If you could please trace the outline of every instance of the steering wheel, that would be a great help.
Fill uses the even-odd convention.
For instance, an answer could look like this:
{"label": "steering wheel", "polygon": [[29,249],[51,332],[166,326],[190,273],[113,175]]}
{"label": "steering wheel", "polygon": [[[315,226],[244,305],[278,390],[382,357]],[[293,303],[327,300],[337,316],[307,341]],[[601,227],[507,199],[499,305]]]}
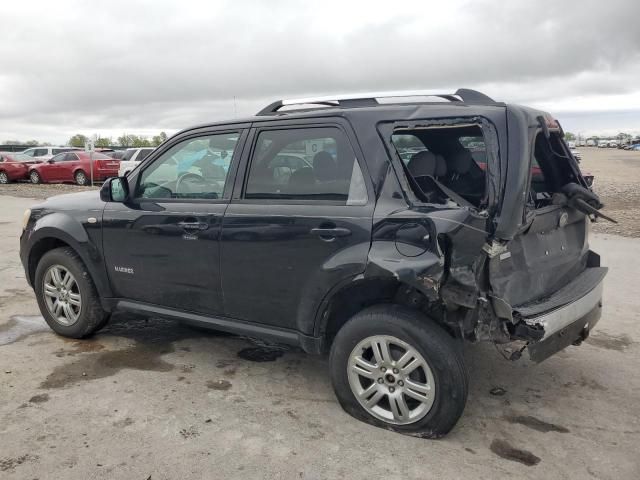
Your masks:
{"label": "steering wheel", "polygon": [[[207,181],[202,176],[192,172],[186,172],[177,179],[175,189],[177,194],[202,193],[204,193],[204,191],[197,192],[193,191],[189,185],[198,185],[208,187],[209,185]],[[183,184],[187,187],[186,190],[188,191],[180,191]]]}

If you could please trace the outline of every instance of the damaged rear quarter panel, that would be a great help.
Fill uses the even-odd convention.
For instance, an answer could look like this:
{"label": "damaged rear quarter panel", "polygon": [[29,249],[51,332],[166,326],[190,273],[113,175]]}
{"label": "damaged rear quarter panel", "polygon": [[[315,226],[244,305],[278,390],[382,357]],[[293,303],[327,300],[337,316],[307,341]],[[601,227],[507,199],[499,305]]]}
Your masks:
{"label": "damaged rear quarter panel", "polygon": [[[421,292],[432,302],[441,298],[446,301],[471,308],[475,307],[479,290],[478,283],[478,276],[484,257],[481,250],[487,235],[484,229],[486,218],[476,214],[465,208],[452,208],[446,209],[423,207],[413,207],[393,214],[374,225],[372,242],[365,277],[393,277],[402,283],[410,286]],[[400,233],[400,229],[406,229],[408,225],[415,225],[416,237],[413,241]]]}

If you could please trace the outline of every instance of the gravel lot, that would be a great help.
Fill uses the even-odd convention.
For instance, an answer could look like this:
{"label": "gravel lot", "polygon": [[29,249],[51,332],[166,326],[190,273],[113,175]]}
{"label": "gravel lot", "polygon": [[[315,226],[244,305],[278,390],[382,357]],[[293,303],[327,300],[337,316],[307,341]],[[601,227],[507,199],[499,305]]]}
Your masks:
{"label": "gravel lot", "polygon": [[583,156],[581,167],[584,172],[589,172],[595,175],[594,189],[600,196],[605,205],[603,212],[617,220],[619,224],[614,224],[600,219],[594,226],[594,231],[632,237],[640,237],[640,151],[627,151],[616,149],[600,149],[591,147],[579,149]]}
{"label": "gravel lot", "polygon": [[[640,240],[597,232],[591,244],[611,269],[605,287],[605,313],[594,334],[580,347],[571,347],[537,366],[524,359],[508,363],[489,345],[469,345],[465,353],[470,372],[470,392],[467,409],[458,426],[446,439],[431,441],[398,435],[357,422],[341,410],[331,389],[326,358],[288,351],[268,362],[247,361],[244,349],[257,347],[246,339],[200,332],[160,319],[144,320],[119,314],[108,327],[90,340],[74,341],[56,336],[44,325],[18,259],[18,233],[23,210],[36,202],[21,193],[38,191],[38,199],[64,191],[78,191],[80,187],[13,185],[0,187],[0,465],[1,479],[149,479],[226,478],[313,479],[336,478],[437,479],[550,478],[640,479],[638,448],[640,441],[640,347],[640,301],[636,289],[640,258]],[[640,155],[614,150],[585,149],[584,169],[596,174],[598,191],[604,196],[609,213],[622,220],[618,233],[633,237],[639,234],[637,214]],[[603,221],[596,228],[611,232]]]}

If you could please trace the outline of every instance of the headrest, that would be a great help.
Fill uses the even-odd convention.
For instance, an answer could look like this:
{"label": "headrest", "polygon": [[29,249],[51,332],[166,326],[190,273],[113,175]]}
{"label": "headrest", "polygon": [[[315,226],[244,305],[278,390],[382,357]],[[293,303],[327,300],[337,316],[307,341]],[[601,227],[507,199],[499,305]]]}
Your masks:
{"label": "headrest", "polygon": [[468,150],[464,149],[453,154],[450,158],[448,163],[451,171],[455,173],[462,174],[469,172],[474,161],[471,154]]}
{"label": "headrest", "polygon": [[407,165],[408,170],[414,177],[423,176],[440,177],[446,175],[446,164],[443,157],[435,154],[429,151],[422,151],[413,155]]}

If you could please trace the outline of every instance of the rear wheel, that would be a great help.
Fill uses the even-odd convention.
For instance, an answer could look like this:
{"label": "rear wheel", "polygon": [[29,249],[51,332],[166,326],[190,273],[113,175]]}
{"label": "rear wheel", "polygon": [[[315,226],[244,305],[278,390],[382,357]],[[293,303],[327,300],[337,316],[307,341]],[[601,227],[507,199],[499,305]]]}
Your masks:
{"label": "rear wheel", "polygon": [[330,364],[334,389],[340,403],[347,412],[356,418],[370,424],[401,433],[426,438],[438,438],[449,432],[463,413],[467,396],[468,382],[461,349],[454,339],[437,324],[417,311],[396,305],[380,305],[362,311],[349,320],[337,334],[331,349]]}
{"label": "rear wheel", "polygon": [[8,176],[6,172],[2,171],[0,171],[0,184],[8,184],[10,181]]}
{"label": "rear wheel", "polygon": [[88,179],[84,171],[80,170],[75,173],[75,180],[78,185],[83,186],[87,185],[88,183]]}
{"label": "rear wheel", "polygon": [[29,176],[31,183],[36,184],[40,184],[42,181],[40,176],[38,172],[34,170],[30,172]]}
{"label": "rear wheel", "polygon": [[64,336],[74,338],[82,338],[90,335],[100,329],[107,323],[108,315],[102,308],[95,286],[86,267],[75,251],[68,247],[50,250],[41,259],[36,269],[35,280],[35,291],[41,312],[48,325],[57,333]]}

